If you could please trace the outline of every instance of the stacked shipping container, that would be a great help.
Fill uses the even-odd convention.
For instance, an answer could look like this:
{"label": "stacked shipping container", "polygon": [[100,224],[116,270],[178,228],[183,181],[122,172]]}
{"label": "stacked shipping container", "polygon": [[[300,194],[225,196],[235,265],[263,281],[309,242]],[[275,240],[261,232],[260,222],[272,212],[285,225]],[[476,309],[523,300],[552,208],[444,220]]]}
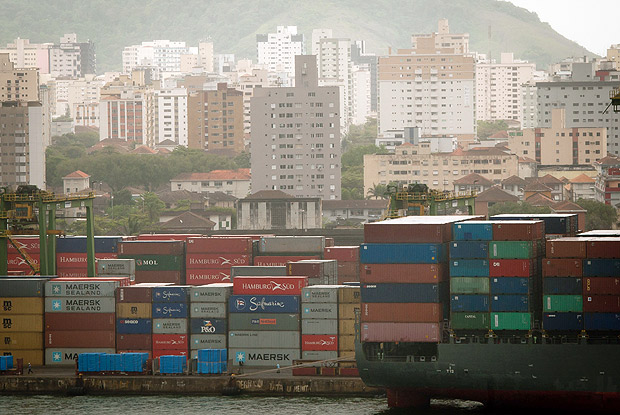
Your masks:
{"label": "stacked shipping container", "polygon": [[[228,303],[232,290],[232,284],[228,283],[215,283],[213,284],[198,286],[194,286],[190,288],[190,346],[192,359],[199,357],[199,350],[204,349],[216,349],[226,351],[227,347],[228,307]],[[213,363],[212,360],[203,360],[207,363]],[[200,366],[200,358],[198,363]]]}
{"label": "stacked shipping container", "polygon": [[301,351],[303,360],[319,360],[336,359],[338,356],[338,286],[332,285],[315,285],[302,288],[301,305],[302,314],[301,327]]}
{"label": "stacked shipping container", "polygon": [[311,259],[322,259],[325,247],[325,237],[321,236],[266,236],[255,242],[256,244],[256,255],[254,259],[254,265],[261,266],[286,266],[287,262],[292,262]]}
{"label": "stacked shipping container", "polygon": [[338,265],[338,284],[341,284],[345,282],[360,282],[359,246],[333,246],[331,247],[326,247],[324,253],[324,258],[327,260],[336,260]]}
{"label": "stacked shipping container", "polygon": [[489,217],[491,221],[500,221],[529,220],[544,221],[544,231],[547,236],[555,235],[556,236],[575,236],[578,231],[578,218],[577,214],[500,214]]}
{"label": "stacked shipping container", "polygon": [[[86,237],[76,236],[59,237],[56,242],[56,257],[57,275],[60,277],[94,277],[87,275],[87,256]],[[123,237],[105,236],[97,236],[94,238],[95,246],[95,259],[113,259],[117,258],[118,244],[122,241]]]}
{"label": "stacked shipping container", "polygon": [[[8,271],[28,275],[32,273],[32,270],[28,264],[11,242],[7,239],[6,241],[7,245],[8,259]],[[39,237],[27,236],[12,236],[15,243],[31,257],[35,264],[40,264],[40,244]]]}
{"label": "stacked shipping container", "polygon": [[220,237],[202,237],[200,238],[188,238],[186,247],[187,251],[186,258],[186,282],[190,285],[201,285],[220,282],[230,282],[230,271],[232,266],[245,266],[252,265],[252,255],[253,249],[251,237],[236,237],[232,238]]}
{"label": "stacked shipping container", "polygon": [[155,240],[153,241],[132,241],[120,242],[118,250],[120,259],[135,259],[135,279],[136,283],[169,283],[180,285],[185,283],[185,241]]}
{"label": "stacked shipping container", "polygon": [[152,341],[153,359],[166,355],[174,355],[187,356],[189,348],[188,330],[189,322],[189,286],[173,286],[156,287],[152,287],[152,308],[153,328]]}
{"label": "stacked shipping container", "polygon": [[302,260],[300,261],[288,262],[287,267],[287,275],[291,276],[298,275],[308,276],[308,285],[337,285],[338,281],[338,266],[336,260]]}

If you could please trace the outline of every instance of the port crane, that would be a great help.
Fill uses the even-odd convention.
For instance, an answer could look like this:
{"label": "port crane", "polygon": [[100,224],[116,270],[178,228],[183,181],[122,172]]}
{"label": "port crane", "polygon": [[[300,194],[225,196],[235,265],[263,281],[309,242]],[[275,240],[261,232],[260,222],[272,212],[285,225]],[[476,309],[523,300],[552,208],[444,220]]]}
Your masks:
{"label": "port crane", "polygon": [[413,184],[397,185],[388,185],[386,195],[389,199],[389,202],[384,219],[388,219],[416,215],[432,215],[445,214],[448,209],[459,209],[466,210],[469,215],[473,215],[475,210],[475,204],[476,192],[459,192],[441,191],[429,189],[427,185],[418,183]]}

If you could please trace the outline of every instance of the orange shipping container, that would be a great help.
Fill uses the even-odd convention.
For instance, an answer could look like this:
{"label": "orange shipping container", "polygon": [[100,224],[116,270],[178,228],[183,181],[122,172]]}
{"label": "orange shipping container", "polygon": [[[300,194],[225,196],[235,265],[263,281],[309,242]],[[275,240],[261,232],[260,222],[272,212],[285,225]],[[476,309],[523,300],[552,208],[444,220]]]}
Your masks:
{"label": "orange shipping container", "polygon": [[4,315],[25,314],[40,315],[44,313],[44,299],[41,297],[9,297],[5,298],[0,298],[1,312],[4,317]]}

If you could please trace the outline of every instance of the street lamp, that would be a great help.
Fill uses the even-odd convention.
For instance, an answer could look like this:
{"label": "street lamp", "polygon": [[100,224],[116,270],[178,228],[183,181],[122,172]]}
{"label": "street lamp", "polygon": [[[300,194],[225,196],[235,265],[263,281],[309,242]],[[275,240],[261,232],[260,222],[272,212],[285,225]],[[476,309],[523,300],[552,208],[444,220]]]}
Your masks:
{"label": "street lamp", "polygon": [[114,219],[114,195],[111,195],[111,200],[112,216],[113,221]]}

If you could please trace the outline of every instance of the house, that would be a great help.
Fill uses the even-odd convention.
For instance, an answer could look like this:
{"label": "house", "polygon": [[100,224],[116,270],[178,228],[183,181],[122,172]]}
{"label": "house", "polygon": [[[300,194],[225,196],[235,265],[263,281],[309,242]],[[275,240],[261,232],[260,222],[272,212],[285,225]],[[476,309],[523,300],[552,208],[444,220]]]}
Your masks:
{"label": "house", "polygon": [[545,193],[547,192],[542,192],[540,193],[535,193],[525,198],[525,202],[533,206],[542,207],[549,207],[553,206],[556,202],[555,202],[549,197]]}
{"label": "house", "polygon": [[237,201],[237,229],[250,230],[291,229],[307,229],[322,228],[322,207],[320,198],[297,198],[279,190],[262,190]]}
{"label": "house", "polygon": [[235,196],[231,195],[221,192],[214,192],[210,193],[207,193],[204,197],[206,201],[206,205],[211,208],[213,207],[220,208],[227,208],[234,209],[238,200]]}
{"label": "house", "polygon": [[180,201],[187,200],[191,202],[200,202],[204,204],[205,200],[205,196],[203,194],[184,190],[173,191],[167,190],[163,190],[156,193],[159,198],[165,204],[166,208],[170,209],[174,209],[178,207]]}
{"label": "house", "polygon": [[564,200],[566,201],[559,202],[551,206],[552,212],[560,214],[577,214],[578,218],[578,231],[585,231],[586,217],[587,211],[580,206],[568,200]]}
{"label": "house", "polygon": [[168,233],[193,233],[204,234],[215,229],[217,224],[210,220],[194,213],[188,211],[182,213],[171,219],[161,224],[159,228]]}
{"label": "house", "polygon": [[90,189],[90,175],[80,170],[77,170],[63,177],[63,190],[65,194],[77,193],[85,189]]}
{"label": "house", "polygon": [[484,191],[488,189],[493,186],[493,182],[481,175],[476,173],[472,173],[453,181],[454,191],[457,192],[470,192],[474,191],[479,193]]}
{"label": "house", "polygon": [[478,194],[475,200],[475,215],[487,215],[490,207],[497,203],[512,202],[518,202],[520,198],[503,190],[498,186],[496,185]]}
{"label": "house", "polygon": [[574,178],[569,181],[570,196],[569,200],[576,201],[579,199],[587,199],[594,200],[596,197],[595,179],[584,174],[580,174],[580,175]]}
{"label": "house", "polygon": [[524,195],[524,189],[528,183],[523,179],[515,175],[513,175],[505,179],[501,183],[501,189],[513,195],[519,197],[517,198],[522,199]]}
{"label": "house", "polygon": [[187,190],[192,192],[203,193],[222,192],[240,198],[246,197],[250,191],[250,182],[251,178],[250,169],[243,168],[235,170],[214,170],[208,173],[183,173],[170,180],[172,191],[181,190]]}
{"label": "house", "polygon": [[347,220],[359,221],[361,223],[376,220],[381,218],[387,210],[388,200],[383,200],[324,200],[322,208],[323,212],[323,218],[327,221],[336,222]]}
{"label": "house", "polygon": [[615,207],[620,208],[620,158],[609,155],[594,164],[597,171],[596,188],[596,200]]}
{"label": "house", "polygon": [[564,196],[563,187],[564,183],[559,179],[555,177],[550,174],[547,174],[537,179],[539,182],[547,186],[551,189],[551,198],[556,201],[560,201],[564,200]]}

